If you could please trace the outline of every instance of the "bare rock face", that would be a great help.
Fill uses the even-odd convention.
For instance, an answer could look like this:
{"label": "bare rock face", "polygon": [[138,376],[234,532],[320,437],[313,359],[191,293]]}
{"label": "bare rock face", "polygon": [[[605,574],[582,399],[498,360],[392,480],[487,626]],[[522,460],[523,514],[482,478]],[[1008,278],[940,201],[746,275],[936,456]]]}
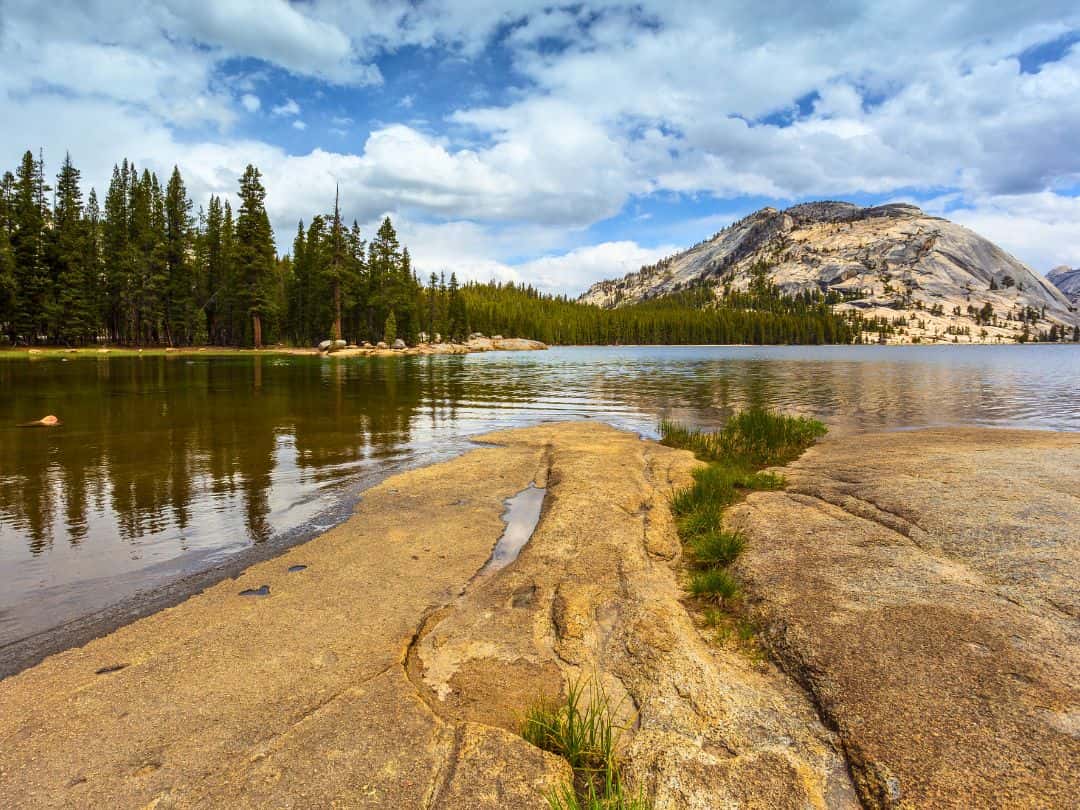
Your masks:
{"label": "bare rock face", "polygon": [[[444,463],[396,475],[366,491],[352,519],[319,537],[78,649],[58,654],[0,684],[0,808],[427,808],[431,810],[546,809],[546,796],[572,778],[567,762],[530,745],[517,732],[523,713],[541,689],[554,697],[579,676],[596,678],[608,690],[628,728],[622,740],[632,782],[654,798],[657,810],[729,808],[857,808],[836,737],[821,724],[805,694],[781,672],[709,643],[680,602],[678,544],[666,498],[697,463],[687,454],[596,423],[582,421],[484,436],[487,446]],[[533,536],[516,560],[492,572],[486,564],[503,529],[504,501],[534,483],[547,486],[547,502]]]}
{"label": "bare rock face", "polygon": [[516,561],[493,576],[479,576],[452,603],[430,616],[408,656],[409,675],[432,710],[448,722],[468,722],[517,729],[523,709],[542,691],[554,696],[578,678],[600,682],[627,727],[625,751],[633,784],[648,793],[656,810],[691,810],[724,807],[855,809],[858,805],[835,739],[820,723],[804,694],[779,672],[709,643],[683,607],[678,564],[680,550],[667,501],[671,487],[687,482],[695,462],[688,452],[670,450],[592,422],[488,434],[484,441],[509,447],[532,447],[545,453],[546,465],[536,482],[549,488],[540,524]]}
{"label": "bare rock face", "polygon": [[729,513],[729,523],[745,531],[750,541],[739,566],[764,637],[778,660],[811,692],[823,716],[838,731],[864,806],[878,808],[1073,807],[1080,792],[1080,599],[1080,435],[1019,431],[937,430],[825,441],[785,469],[789,491],[754,494]]}
{"label": "bare rock face", "polygon": [[1080,306],[1080,268],[1070,268],[1066,266],[1059,266],[1050,271],[1047,275],[1047,279],[1059,289],[1072,304]]}
{"label": "bare rock face", "polygon": [[[598,282],[580,297],[583,302],[611,308],[669,294],[700,280],[716,282],[718,291],[729,282],[734,289],[747,289],[752,279],[751,267],[762,261],[771,266],[772,281],[786,293],[835,290],[847,297],[838,310],[856,310],[867,316],[906,321],[905,332],[898,340],[942,340],[964,342],[1012,341],[1023,334],[1025,324],[1030,332],[1049,331],[1053,325],[1070,327],[1080,322],[1080,317],[1060,289],[992,243],[960,225],[926,214],[914,205],[894,204],[865,208],[842,202],[821,202],[798,205],[783,211],[765,207],[686,251],[618,280]],[[988,304],[994,315],[978,317]]]}

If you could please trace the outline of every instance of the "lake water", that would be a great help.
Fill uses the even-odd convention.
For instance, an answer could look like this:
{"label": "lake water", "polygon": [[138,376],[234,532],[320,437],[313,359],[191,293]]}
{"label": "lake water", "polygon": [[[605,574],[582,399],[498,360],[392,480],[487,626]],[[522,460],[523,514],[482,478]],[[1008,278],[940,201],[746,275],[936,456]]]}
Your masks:
{"label": "lake water", "polygon": [[[362,489],[392,472],[450,457],[470,447],[470,437],[487,431],[556,419],[593,418],[652,435],[661,416],[708,427],[720,425],[733,410],[756,403],[821,418],[836,431],[851,432],[947,425],[982,425],[1080,431],[1080,348],[1066,346],[864,347],[701,347],[561,348],[540,352],[339,360],[292,356],[0,359],[0,646],[220,560],[254,544],[286,543],[344,520]],[[52,413],[64,420],[59,428],[19,429],[15,425]]]}

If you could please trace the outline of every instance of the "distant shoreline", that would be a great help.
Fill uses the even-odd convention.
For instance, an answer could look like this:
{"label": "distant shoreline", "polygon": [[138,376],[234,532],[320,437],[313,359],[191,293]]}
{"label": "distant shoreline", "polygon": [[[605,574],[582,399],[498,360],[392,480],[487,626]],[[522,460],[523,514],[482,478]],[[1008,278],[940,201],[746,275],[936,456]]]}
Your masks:
{"label": "distant shoreline", "polygon": [[352,347],[329,353],[310,348],[278,346],[259,349],[215,346],[169,348],[165,347],[139,348],[128,347],[72,348],[50,346],[34,347],[0,347],[0,359],[34,359],[88,357],[222,357],[300,356],[336,358],[406,356],[458,355],[498,351],[526,351],[553,348],[604,348],[621,349],[662,348],[801,348],[858,347],[885,349],[920,347],[954,348],[961,347],[1080,346],[1070,342],[987,342],[953,343],[949,342],[834,344],[711,344],[545,344],[524,339],[506,339],[503,343],[537,343],[533,346],[475,346],[468,344],[423,344],[403,349],[383,349],[372,347]]}

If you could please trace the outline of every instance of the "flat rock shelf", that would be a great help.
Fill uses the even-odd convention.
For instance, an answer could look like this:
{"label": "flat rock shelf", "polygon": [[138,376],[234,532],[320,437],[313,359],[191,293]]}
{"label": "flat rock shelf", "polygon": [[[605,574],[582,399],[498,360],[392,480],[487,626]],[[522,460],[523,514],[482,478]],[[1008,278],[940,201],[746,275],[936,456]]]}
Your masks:
{"label": "flat rock shelf", "polygon": [[[171,607],[0,682],[0,807],[293,807],[546,808],[546,794],[571,778],[567,763],[526,743],[517,733],[523,712],[541,690],[554,696],[580,677],[597,679],[621,713],[626,775],[659,809],[1013,806],[1065,807],[1077,791],[1075,576],[1080,436],[1031,432],[949,431],[886,434],[828,441],[788,469],[791,492],[755,494],[729,514],[750,536],[740,567],[764,637],[783,669],[715,644],[687,608],[682,555],[667,500],[699,464],[691,455],[594,422],[563,422],[485,435],[487,445],[450,461],[396,475],[369,490],[345,524]],[[526,491],[543,500],[539,521],[514,560],[479,577],[505,530],[506,500]]]}

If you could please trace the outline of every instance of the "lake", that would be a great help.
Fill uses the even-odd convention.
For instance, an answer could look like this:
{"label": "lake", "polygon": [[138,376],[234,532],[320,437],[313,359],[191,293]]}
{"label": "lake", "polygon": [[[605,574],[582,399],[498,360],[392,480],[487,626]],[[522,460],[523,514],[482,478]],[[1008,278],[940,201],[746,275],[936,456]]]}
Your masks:
{"label": "lake", "polygon": [[[0,647],[228,558],[255,545],[284,546],[343,521],[364,488],[393,472],[451,457],[471,447],[470,436],[555,419],[592,418],[654,436],[659,418],[672,418],[705,427],[719,426],[734,409],[758,404],[822,418],[836,433],[956,425],[1080,430],[1080,349],[1071,346],[851,347],[570,347],[538,352],[338,360],[296,356],[1,358],[0,366]],[[52,413],[64,422],[58,428],[19,429],[15,425]]]}

